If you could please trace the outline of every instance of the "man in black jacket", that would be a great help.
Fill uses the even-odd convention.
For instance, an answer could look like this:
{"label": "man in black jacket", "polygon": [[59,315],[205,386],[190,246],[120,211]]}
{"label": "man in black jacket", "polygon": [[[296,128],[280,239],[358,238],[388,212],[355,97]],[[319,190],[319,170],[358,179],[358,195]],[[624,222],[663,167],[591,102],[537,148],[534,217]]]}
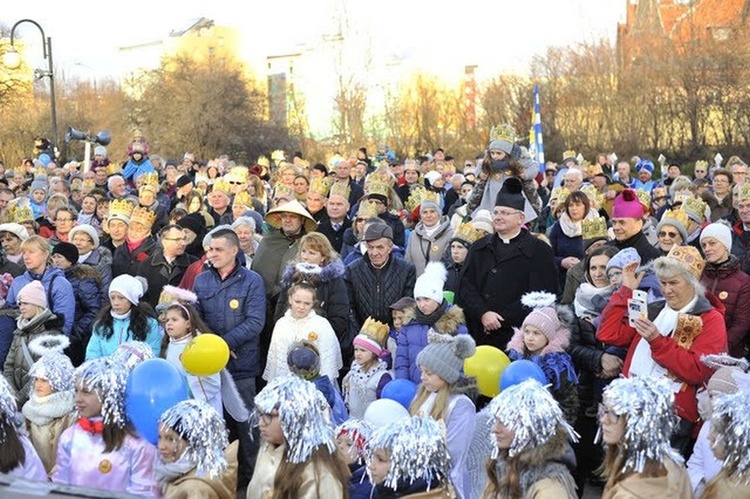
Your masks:
{"label": "man in black jacket", "polygon": [[504,350],[513,333],[513,327],[520,327],[530,310],[521,303],[521,296],[532,291],[558,292],[557,270],[551,246],[535,237],[523,227],[525,222],[523,187],[519,179],[512,177],[506,179],[496,199],[496,205],[493,210],[493,225],[496,232],[480,239],[471,246],[465,262],[458,299],[466,314],[469,331],[478,344],[488,344]]}
{"label": "man in black jacket", "polygon": [[363,239],[366,243],[367,251],[363,257],[351,263],[346,270],[346,279],[353,316],[357,331],[369,316],[381,322],[391,323],[391,314],[390,305],[403,297],[412,297],[416,276],[415,266],[403,259],[395,258],[391,254],[394,246],[392,229],[387,224],[370,224],[367,228]]}
{"label": "man in black jacket", "polygon": [[637,195],[633,189],[624,189],[616,198],[613,204],[611,223],[616,240],[607,243],[621,250],[630,247],[635,249],[641,258],[642,265],[648,263],[662,255],[659,249],[649,243],[642,231],[643,225],[644,208]]}
{"label": "man in black jacket", "polygon": [[147,258],[139,263],[137,274],[147,279],[148,288],[143,298],[154,308],[158,303],[161,291],[165,285],[178,286],[188,266],[197,259],[185,253],[186,245],[186,240],[183,230],[179,225],[170,224],[160,230],[160,246]]}

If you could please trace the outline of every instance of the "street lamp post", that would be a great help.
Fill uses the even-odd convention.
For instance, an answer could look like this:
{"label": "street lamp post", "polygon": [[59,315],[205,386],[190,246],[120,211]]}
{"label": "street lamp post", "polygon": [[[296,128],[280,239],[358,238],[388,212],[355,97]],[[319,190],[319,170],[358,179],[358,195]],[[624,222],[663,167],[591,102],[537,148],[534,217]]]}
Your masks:
{"label": "street lamp post", "polygon": [[46,37],[43,29],[39,23],[30,19],[22,19],[15,23],[11,29],[10,38],[10,49],[4,56],[4,62],[7,67],[14,69],[20,66],[20,57],[14,47],[15,36],[15,32],[18,26],[23,23],[30,23],[36,26],[41,33],[42,39],[43,54],[48,63],[47,70],[37,69],[33,72],[37,80],[45,77],[49,77],[50,93],[50,102],[52,129],[52,135],[51,140],[53,148],[56,144],[57,138],[57,128],[56,105],[53,66],[53,58],[51,37]]}

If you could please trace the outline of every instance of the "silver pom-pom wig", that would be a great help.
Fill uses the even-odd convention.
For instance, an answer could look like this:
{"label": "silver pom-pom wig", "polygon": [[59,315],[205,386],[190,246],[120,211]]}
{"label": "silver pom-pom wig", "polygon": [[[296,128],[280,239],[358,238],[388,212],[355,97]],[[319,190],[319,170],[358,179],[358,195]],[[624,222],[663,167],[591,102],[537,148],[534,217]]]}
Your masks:
{"label": "silver pom-pom wig", "polygon": [[105,425],[114,425],[120,428],[124,428],[127,422],[125,410],[125,389],[129,372],[125,366],[109,358],[105,357],[87,361],[75,370],[75,385],[89,391],[95,392],[102,404],[101,414]]}
{"label": "silver pom-pom wig", "polygon": [[267,414],[278,412],[281,428],[287,447],[286,459],[293,464],[305,463],[319,447],[326,446],[331,454],[336,452],[334,433],[334,428],[330,422],[329,412],[330,408],[325,398],[312,383],[294,375],[275,378],[254,398],[256,407],[252,422],[257,426],[261,412]]}
{"label": "silver pom-pom wig", "polygon": [[224,420],[210,404],[200,400],[190,399],[178,403],[163,413],[160,422],[178,433],[188,444],[186,451],[188,460],[195,464],[198,476],[207,475],[212,478],[217,477],[226,470],[228,465],[225,455],[225,449],[228,444],[227,432]]}
{"label": "silver pom-pom wig", "polygon": [[[74,377],[75,369],[70,360],[63,352],[70,343],[67,337],[63,335],[42,335],[29,342],[29,351],[40,358],[29,368],[29,377],[46,380],[54,392],[70,391],[74,389]],[[34,389],[32,384],[30,390],[33,394]]]}

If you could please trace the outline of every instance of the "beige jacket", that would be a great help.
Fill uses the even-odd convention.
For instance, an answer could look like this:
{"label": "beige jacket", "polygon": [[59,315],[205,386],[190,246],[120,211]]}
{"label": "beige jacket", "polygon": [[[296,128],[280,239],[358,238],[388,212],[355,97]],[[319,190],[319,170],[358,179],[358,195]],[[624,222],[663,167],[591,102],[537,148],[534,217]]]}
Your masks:
{"label": "beige jacket", "polygon": [[[273,497],[273,485],[276,473],[284,455],[285,445],[276,446],[270,445],[264,442],[257,459],[254,473],[251,481],[247,489],[247,499],[269,499]],[[343,486],[329,473],[325,470],[317,469],[309,465],[304,468],[303,479],[297,498],[302,499],[335,499],[344,497]]]}
{"label": "beige jacket", "polygon": [[617,483],[612,489],[603,491],[603,499],[648,499],[652,498],[667,499],[692,499],[692,488],[687,471],[683,465],[668,459],[664,462],[668,474],[660,477],[644,477],[639,474],[634,474]]}
{"label": "beige jacket", "polygon": [[738,481],[725,475],[724,472],[720,472],[717,476],[712,479],[706,486],[702,499],[750,499],[750,488],[741,480]]}
{"label": "beige jacket", "polygon": [[457,497],[455,493],[451,487],[442,486],[442,487],[425,492],[416,493],[404,496],[404,498],[419,499],[454,499]]}
{"label": "beige jacket", "polygon": [[238,464],[237,457],[239,440],[235,440],[226,448],[225,453],[228,464],[227,470],[219,477],[212,479],[208,477],[197,477],[194,469],[165,486],[163,497],[171,499],[232,499],[236,498],[237,480],[237,470]]}
{"label": "beige jacket", "polygon": [[45,425],[38,425],[33,423],[29,423],[29,437],[41,460],[44,465],[46,471],[49,475],[56,462],[57,450],[57,443],[62,432],[75,423],[76,419],[74,413],[70,413],[60,418],[58,418]]}

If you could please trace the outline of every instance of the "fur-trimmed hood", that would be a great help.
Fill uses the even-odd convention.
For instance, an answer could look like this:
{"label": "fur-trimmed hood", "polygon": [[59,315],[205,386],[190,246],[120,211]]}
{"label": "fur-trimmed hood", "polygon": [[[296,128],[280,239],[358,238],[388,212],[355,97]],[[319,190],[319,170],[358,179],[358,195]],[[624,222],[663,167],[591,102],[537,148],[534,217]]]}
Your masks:
{"label": "fur-trimmed hood", "polygon": [[65,271],[65,275],[82,280],[85,279],[93,279],[97,284],[101,282],[101,276],[98,270],[92,266],[87,264],[77,264],[70,268]]}
{"label": "fur-trimmed hood", "polygon": [[479,395],[479,391],[475,377],[461,376],[457,382],[451,385],[450,392],[451,395],[465,395],[471,399],[475,403]]}
{"label": "fur-trimmed hood", "polygon": [[[346,269],[341,258],[337,257],[328,264],[321,268],[320,277],[321,282],[327,282],[344,277]],[[291,286],[293,277],[295,273],[295,266],[297,262],[287,265],[282,276],[282,287],[287,288]]]}
{"label": "fur-trimmed hood", "polygon": [[[571,329],[575,319],[573,313],[568,306],[556,305],[555,310],[561,327],[556,331],[554,336],[548,339],[547,345],[540,351],[538,355],[543,355],[555,352],[565,352],[570,343]],[[514,334],[508,343],[507,350],[514,350],[520,353],[525,353],[525,347],[523,341],[523,332],[521,328],[514,327]]]}
{"label": "fur-trimmed hood", "polygon": [[[434,327],[439,333],[455,335],[457,333],[459,326],[467,324],[466,323],[465,315],[462,308],[456,305],[449,305],[444,314],[438,319],[434,325]],[[404,313],[403,325],[405,326],[415,321],[417,310],[416,306],[405,308]]]}

